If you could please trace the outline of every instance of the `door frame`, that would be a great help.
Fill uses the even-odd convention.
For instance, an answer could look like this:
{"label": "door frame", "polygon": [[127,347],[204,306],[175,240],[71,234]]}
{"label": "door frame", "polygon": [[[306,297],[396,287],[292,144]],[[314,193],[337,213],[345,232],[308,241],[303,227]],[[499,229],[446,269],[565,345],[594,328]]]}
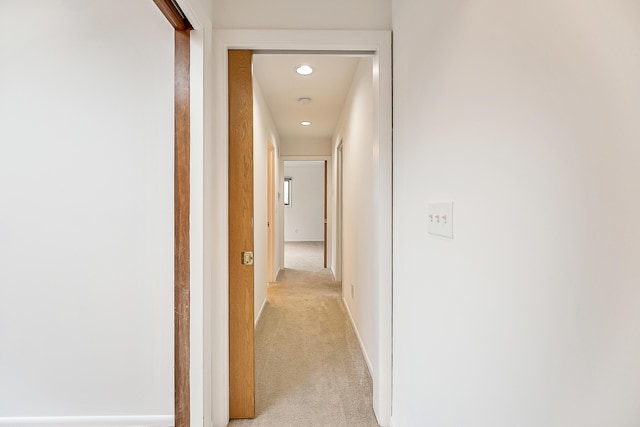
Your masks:
{"label": "door frame", "polygon": [[335,218],[334,222],[335,226],[335,254],[333,258],[332,270],[336,281],[342,281],[343,261],[343,201],[343,191],[344,173],[343,169],[344,159],[343,144],[344,142],[342,137],[340,137],[336,147],[334,165],[335,163]]}
{"label": "door frame", "polygon": [[155,4],[174,29],[174,426],[179,427],[189,427],[191,423],[190,346],[190,247],[190,163],[191,130],[190,109],[191,98],[190,91],[191,31],[193,27],[184,13],[177,4],[169,0],[154,0]]}
{"label": "door frame", "polygon": [[267,230],[267,282],[273,282],[276,280],[277,270],[275,263],[276,258],[275,254],[276,248],[276,237],[275,232],[276,228],[276,211],[277,201],[276,199],[278,179],[276,172],[279,168],[276,167],[277,155],[277,150],[272,138],[270,137],[267,142],[267,219],[268,223]]}
{"label": "door frame", "polygon": [[[284,163],[287,161],[321,161],[328,165],[329,171],[324,177],[327,192],[332,186],[332,179],[330,166],[332,165],[332,156],[312,155],[286,155],[284,156],[280,156],[280,160],[282,169],[284,172]],[[332,224],[331,215],[325,213],[325,217],[328,221],[324,225],[325,230],[328,229],[329,233],[324,235],[325,258],[331,260],[333,243],[331,231],[332,231]],[[324,208],[326,212],[332,212],[333,208],[330,197],[325,197],[324,202]],[[284,256],[284,224],[283,224],[281,233],[282,235],[280,241],[282,242],[281,253],[282,265],[284,266],[285,259]],[[284,213],[283,215],[283,222],[284,220]]]}
{"label": "door frame", "polygon": [[[211,158],[213,142],[212,120],[207,119],[213,115],[214,92],[208,89],[213,86],[213,60],[211,53],[213,44],[211,16],[204,3],[197,0],[174,0],[192,27],[190,34],[190,71],[189,75],[190,97],[189,189],[188,193],[189,215],[189,301],[188,309],[189,313],[188,345],[182,346],[182,358],[187,357],[189,361],[189,393],[183,393],[175,400],[176,410],[180,404],[182,413],[189,413],[187,425],[195,427],[205,425],[212,426],[214,414],[219,410],[214,406],[217,399],[210,394],[214,391],[210,383],[212,366],[208,361],[214,349],[210,348],[211,340],[203,338],[206,333],[211,333],[211,325],[215,314],[208,311],[206,302],[211,298],[211,271],[218,266],[216,248],[212,246],[212,236],[215,230],[215,223],[211,220],[215,211],[211,194],[215,190],[213,177],[216,171],[212,170],[213,165],[203,159]],[[175,420],[176,427],[181,424],[186,422]],[[181,194],[187,194],[182,189]],[[181,420],[187,420],[185,415]]]}
{"label": "door frame", "polygon": [[[377,271],[379,287],[377,294],[378,361],[373,368],[373,406],[380,425],[389,425],[391,413],[392,335],[392,160],[391,31],[251,30],[213,30],[214,84],[212,90],[216,93],[213,118],[213,156],[204,157],[205,169],[215,169],[215,192],[212,197],[217,213],[214,217],[212,227],[219,235],[205,235],[205,245],[211,244],[213,253],[222,255],[227,259],[215,263],[222,268],[228,259],[227,243],[228,237],[227,218],[228,214],[227,187],[228,155],[227,151],[228,137],[227,131],[228,115],[228,70],[227,53],[229,49],[272,50],[311,52],[369,53],[373,55],[374,70],[374,111],[377,124],[374,130],[374,168],[376,179],[374,187],[380,190],[374,196],[377,203],[376,232],[378,262]],[[211,291],[205,303],[205,312],[211,313],[210,323],[205,325],[205,347],[217,350],[211,352],[209,376],[204,382],[211,385],[213,425],[225,425],[228,420],[228,313],[228,267],[211,270]]]}

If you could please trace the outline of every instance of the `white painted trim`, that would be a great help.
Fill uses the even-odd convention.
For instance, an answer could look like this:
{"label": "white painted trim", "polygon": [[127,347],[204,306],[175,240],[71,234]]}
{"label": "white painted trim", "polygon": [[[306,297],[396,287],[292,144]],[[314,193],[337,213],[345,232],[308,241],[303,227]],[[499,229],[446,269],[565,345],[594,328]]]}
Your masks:
{"label": "white painted trim", "polygon": [[169,427],[174,425],[174,416],[170,415],[149,415],[147,416],[76,416],[54,417],[0,417],[0,426],[9,426],[32,427],[49,426],[64,427],[71,426],[94,427]]}
{"label": "white painted trim", "polygon": [[203,165],[205,112],[204,114],[205,60],[206,30],[197,31],[190,32],[190,219],[190,359],[190,413],[191,427],[202,427],[206,402],[205,395],[205,372],[204,333],[205,329],[204,298],[204,267],[205,263],[204,248],[204,174]]}
{"label": "white painted trim", "polygon": [[390,423],[389,427],[395,427],[393,416],[390,419]]}
{"label": "white painted trim", "polygon": [[377,383],[374,382],[374,395],[373,399],[374,409],[380,425],[389,426],[392,413],[392,312],[393,287],[392,282],[392,227],[392,163],[393,159],[392,140],[392,63],[391,36],[390,31],[382,40],[374,56],[374,74],[373,78],[374,94],[374,112],[378,126],[374,131],[374,170],[378,175],[377,183],[378,194],[374,195],[377,207],[376,214],[377,244],[378,256],[377,261],[378,273],[377,278],[379,286],[377,298],[378,306],[378,369]]}
{"label": "white painted trim", "polygon": [[392,231],[391,212],[392,193],[391,186],[392,148],[391,117],[391,33],[387,31],[253,30],[214,30],[214,83],[208,90],[216,94],[213,118],[214,140],[212,146],[212,155],[205,156],[205,171],[211,169],[213,181],[211,185],[212,202],[216,209],[211,226],[213,233],[206,235],[205,241],[211,239],[213,262],[211,295],[206,303],[211,313],[211,334],[204,334],[212,342],[206,345],[215,350],[212,355],[212,372],[209,381],[212,386],[213,426],[226,426],[228,419],[228,249],[228,217],[228,180],[227,125],[228,115],[227,92],[227,50],[232,49],[310,51],[372,52],[374,60],[374,94],[376,119],[379,124],[374,133],[375,163],[377,179],[375,185],[380,191],[374,196],[378,204],[376,227],[378,250],[378,278],[377,313],[379,362],[375,367],[373,403],[378,422],[382,425],[389,425],[391,413],[392,329],[391,235]]}
{"label": "white painted trim", "polygon": [[207,311],[210,315],[209,334],[205,335],[211,342],[207,345],[211,350],[211,376],[208,382],[211,387],[211,427],[226,427],[229,421],[229,322],[228,292],[229,288],[228,273],[228,135],[228,97],[227,76],[228,72],[227,45],[217,32],[212,31],[212,72],[213,80],[207,94],[213,96],[213,110],[210,116],[214,120],[210,121],[212,140],[204,157],[205,179],[205,193],[208,197],[208,203],[205,203],[205,216],[209,222],[210,230],[205,232],[205,248],[209,244],[211,256],[209,294],[206,299]]}
{"label": "white painted trim", "polygon": [[[322,51],[345,52],[354,51],[359,53],[366,52],[377,52],[384,49],[388,41],[390,47],[390,31],[311,30],[214,30],[216,39],[227,49],[273,50],[292,51]],[[388,58],[390,64],[391,58]]]}
{"label": "white painted trim", "polygon": [[209,171],[205,169],[209,164],[204,160],[210,152],[211,138],[211,121],[204,118],[212,115],[214,93],[206,89],[212,85],[212,25],[210,11],[206,10],[208,2],[197,0],[177,0],[178,5],[194,28],[191,32],[190,54],[190,121],[191,147],[190,174],[190,349],[190,427],[212,426],[213,403],[211,379],[214,362],[212,356],[211,341],[203,337],[211,332],[212,318],[209,305],[211,278],[211,250],[208,218],[212,211],[208,208],[212,202],[207,196]]}
{"label": "white painted trim", "polygon": [[201,30],[207,28],[212,28],[211,19],[206,11],[200,5],[205,3],[192,0],[177,0],[178,5],[185,15],[191,24],[194,30]]}
{"label": "white painted trim", "polygon": [[285,156],[280,156],[282,161],[325,161],[325,160],[330,162],[332,160],[332,156],[326,155],[304,155],[300,156],[292,155]]}
{"label": "white painted trim", "polygon": [[257,316],[255,320],[254,327],[257,327],[258,323],[259,322],[261,318],[265,307],[267,302],[267,298],[265,298],[262,304]]}
{"label": "white painted trim", "polygon": [[351,312],[344,296],[342,299],[343,305],[348,315],[351,324],[359,343],[360,348],[364,358],[369,371],[370,376],[373,377],[373,371],[372,364],[362,340],[361,336],[354,320]]}

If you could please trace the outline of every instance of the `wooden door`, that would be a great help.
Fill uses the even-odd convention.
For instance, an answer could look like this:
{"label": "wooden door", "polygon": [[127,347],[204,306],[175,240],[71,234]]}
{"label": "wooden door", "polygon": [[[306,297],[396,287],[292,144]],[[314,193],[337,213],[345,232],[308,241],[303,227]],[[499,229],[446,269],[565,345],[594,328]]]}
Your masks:
{"label": "wooden door", "polygon": [[328,163],[325,159],[324,164],[324,209],[323,217],[324,237],[324,268],[327,268],[328,264],[327,255],[327,181]]}
{"label": "wooden door", "polygon": [[253,418],[255,414],[254,326],[254,270],[252,262],[252,255],[254,243],[253,220],[254,203],[253,198],[253,124],[252,51],[230,50],[228,54],[229,80],[229,384],[230,418]]}
{"label": "wooden door", "polygon": [[343,202],[344,204],[343,197],[344,175],[343,170],[344,162],[343,143],[342,140],[338,143],[336,163],[336,220],[335,224],[336,230],[336,254],[335,258],[336,262],[334,266],[335,277],[337,281],[342,281],[343,257]]}

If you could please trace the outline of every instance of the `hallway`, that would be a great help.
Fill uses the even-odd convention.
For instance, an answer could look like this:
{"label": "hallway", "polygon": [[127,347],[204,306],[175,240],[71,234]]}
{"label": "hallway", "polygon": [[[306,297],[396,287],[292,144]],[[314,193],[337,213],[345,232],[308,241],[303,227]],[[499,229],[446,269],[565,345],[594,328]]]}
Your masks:
{"label": "hallway", "polygon": [[256,418],[252,420],[234,420],[229,424],[234,427],[251,426],[324,426],[328,427],[349,426],[378,426],[372,407],[372,390],[371,379],[357,340],[342,301],[340,283],[334,281],[330,271],[322,268],[322,244],[302,242],[285,244],[285,268],[278,276],[278,281],[269,284],[267,302],[256,329],[255,342],[256,378]]}

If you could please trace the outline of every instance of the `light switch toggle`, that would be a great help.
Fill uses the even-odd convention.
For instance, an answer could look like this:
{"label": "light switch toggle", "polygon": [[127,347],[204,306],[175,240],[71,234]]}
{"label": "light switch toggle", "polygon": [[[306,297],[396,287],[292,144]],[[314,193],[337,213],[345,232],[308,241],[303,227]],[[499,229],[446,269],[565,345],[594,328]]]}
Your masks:
{"label": "light switch toggle", "polygon": [[448,202],[428,202],[428,234],[453,239],[453,201]]}

